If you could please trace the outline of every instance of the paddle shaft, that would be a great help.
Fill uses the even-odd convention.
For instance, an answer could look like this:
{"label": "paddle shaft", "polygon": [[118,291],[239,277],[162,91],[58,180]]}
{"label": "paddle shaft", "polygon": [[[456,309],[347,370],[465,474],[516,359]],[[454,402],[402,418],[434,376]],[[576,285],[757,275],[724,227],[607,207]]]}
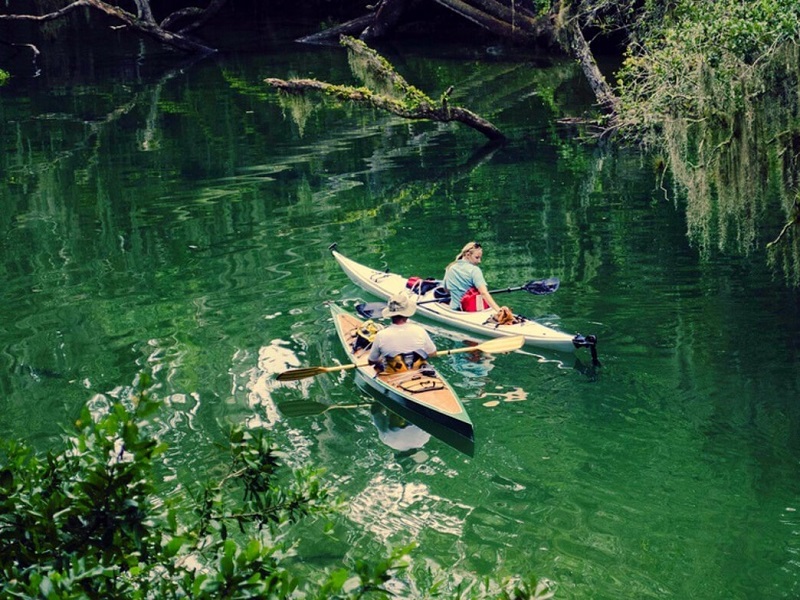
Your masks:
{"label": "paddle shaft", "polygon": [[281,402],[277,403],[278,410],[282,415],[290,417],[310,416],[322,414],[333,409],[349,409],[360,408],[370,406],[370,404],[353,404],[343,405],[339,404],[329,405],[313,401],[301,401],[295,401]]}
{"label": "paddle shaft", "polygon": [[[490,290],[489,293],[493,295],[511,292],[518,291],[526,289],[526,286],[518,286],[516,287],[510,287],[502,289],[496,290]],[[442,302],[442,299],[431,299],[418,302],[417,305],[432,303]]]}
{"label": "paddle shaft", "polygon": [[[437,357],[466,352],[475,352],[498,353],[509,352],[521,348],[524,343],[524,336],[511,336],[491,340],[477,345],[439,351],[430,354],[429,358]],[[278,374],[277,380],[282,381],[301,379],[327,373],[369,366],[370,362],[329,366],[320,366],[288,370]]]}

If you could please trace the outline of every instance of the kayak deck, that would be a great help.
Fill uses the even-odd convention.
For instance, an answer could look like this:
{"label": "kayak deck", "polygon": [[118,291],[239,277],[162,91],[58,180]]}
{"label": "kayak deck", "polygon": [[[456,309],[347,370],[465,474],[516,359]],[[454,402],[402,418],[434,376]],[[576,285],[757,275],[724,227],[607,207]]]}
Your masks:
{"label": "kayak deck", "polygon": [[[415,416],[450,429],[471,442],[474,438],[473,425],[462,403],[453,389],[434,369],[414,370],[397,373],[376,375],[373,366],[366,364],[370,347],[356,349],[357,331],[364,325],[364,321],[335,305],[331,305],[331,311],[339,338],[351,361],[357,364],[357,372],[363,381],[382,400],[387,398],[392,401],[384,406],[426,430],[425,424],[416,421]],[[431,431],[434,436],[441,437],[439,433]]]}
{"label": "kayak deck", "polygon": [[[424,294],[416,294],[417,306],[417,315],[438,321],[488,337],[496,337],[522,335],[528,345],[561,352],[572,352],[578,347],[590,347],[582,335],[571,335],[551,328],[526,318],[515,324],[500,325],[491,320],[494,311],[488,310],[474,312],[456,311],[450,308],[449,304],[436,301],[433,289]],[[333,247],[332,254],[342,269],[352,282],[369,292],[384,299],[401,292],[414,293],[406,287],[407,277],[385,271],[385,272],[370,268],[344,256]]]}

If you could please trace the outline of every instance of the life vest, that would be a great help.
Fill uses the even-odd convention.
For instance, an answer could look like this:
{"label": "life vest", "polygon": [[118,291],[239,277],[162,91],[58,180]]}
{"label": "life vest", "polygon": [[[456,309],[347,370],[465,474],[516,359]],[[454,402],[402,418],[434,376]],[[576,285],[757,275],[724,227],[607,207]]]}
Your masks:
{"label": "life vest", "polygon": [[410,289],[412,292],[421,296],[425,294],[429,291],[439,286],[441,282],[433,278],[427,278],[423,279],[416,276],[408,277],[406,284],[406,288]]}
{"label": "life vest", "polygon": [[404,372],[411,370],[418,370],[423,367],[426,363],[425,359],[417,352],[399,354],[394,356],[388,356],[384,358],[385,368],[384,372],[388,374]]}

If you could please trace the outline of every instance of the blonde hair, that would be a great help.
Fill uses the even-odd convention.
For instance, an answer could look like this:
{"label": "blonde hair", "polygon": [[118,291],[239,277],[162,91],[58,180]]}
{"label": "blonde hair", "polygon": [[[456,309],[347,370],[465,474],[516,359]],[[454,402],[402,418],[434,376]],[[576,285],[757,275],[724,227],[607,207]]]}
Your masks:
{"label": "blonde hair", "polygon": [[457,256],[455,260],[457,261],[472,253],[474,250],[482,247],[480,243],[472,241],[465,245]]}
{"label": "blonde hair", "polygon": [[480,243],[473,241],[471,241],[464,246],[456,257],[454,261],[447,265],[446,270],[450,268],[454,264],[458,261],[462,259],[466,256],[472,253],[474,250],[482,247]]}

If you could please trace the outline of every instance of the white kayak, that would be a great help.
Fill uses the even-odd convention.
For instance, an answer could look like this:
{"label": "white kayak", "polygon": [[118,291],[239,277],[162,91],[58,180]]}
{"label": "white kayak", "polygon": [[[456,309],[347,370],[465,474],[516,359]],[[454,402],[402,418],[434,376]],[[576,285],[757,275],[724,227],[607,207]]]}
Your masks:
{"label": "white kayak", "polygon": [[523,336],[527,345],[559,352],[572,352],[577,348],[585,347],[591,350],[593,359],[596,363],[596,340],[595,336],[571,335],[543,325],[531,319],[523,318],[513,324],[498,324],[491,319],[495,311],[490,309],[474,312],[458,311],[450,308],[449,303],[438,301],[433,289],[421,294],[415,294],[407,285],[408,277],[386,271],[381,271],[365,266],[339,253],[334,243],[331,247],[332,254],[352,282],[375,296],[386,299],[397,293],[404,292],[416,295],[417,305],[417,316],[430,319],[487,337]]}

